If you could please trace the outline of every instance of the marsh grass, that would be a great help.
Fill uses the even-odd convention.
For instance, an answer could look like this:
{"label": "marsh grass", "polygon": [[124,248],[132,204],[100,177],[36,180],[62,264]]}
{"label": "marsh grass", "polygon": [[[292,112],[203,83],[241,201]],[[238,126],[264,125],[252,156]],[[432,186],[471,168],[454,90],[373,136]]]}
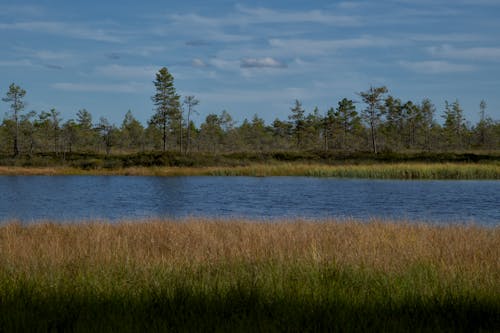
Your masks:
{"label": "marsh grass", "polygon": [[350,164],[333,165],[278,162],[266,164],[253,164],[241,166],[185,167],[134,167],[111,169],[93,169],[87,170],[68,167],[48,167],[44,168],[22,167],[0,167],[0,175],[116,175],[139,176],[255,176],[301,176],[324,177],[353,178],[398,179],[500,179],[500,163],[494,163],[403,163]]}
{"label": "marsh grass", "polygon": [[449,163],[426,164],[424,163],[401,163],[346,165],[324,165],[284,163],[276,165],[258,165],[227,168],[221,168],[211,171],[211,175],[255,176],[302,176],[325,177],[354,178],[397,179],[500,179],[500,164],[471,164]]}
{"label": "marsh grass", "polygon": [[44,223],[24,226],[18,223],[8,223],[0,227],[0,331],[285,331],[408,331],[492,331],[500,327],[500,228],[481,228],[475,225],[443,226],[375,221],[365,223],[357,221],[301,221],[262,222],[239,220],[207,220],[193,219],[178,221],[125,221],[117,224],[99,223],[60,224]]}

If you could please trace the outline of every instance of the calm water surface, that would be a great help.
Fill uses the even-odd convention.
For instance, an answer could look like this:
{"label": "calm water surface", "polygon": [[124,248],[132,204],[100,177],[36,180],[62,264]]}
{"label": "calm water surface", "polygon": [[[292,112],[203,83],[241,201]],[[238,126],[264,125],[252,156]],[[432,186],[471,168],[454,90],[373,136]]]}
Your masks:
{"label": "calm water surface", "polygon": [[171,217],[178,218],[187,216],[269,218],[297,217],[316,218],[346,218],[351,217],[364,219],[372,217],[440,222],[474,222],[487,225],[500,225],[500,181],[412,181],[341,179],[297,177],[164,177],[78,176],[0,176],[0,220],[16,219],[27,223],[43,219],[70,221],[92,218],[113,220],[158,217]]}

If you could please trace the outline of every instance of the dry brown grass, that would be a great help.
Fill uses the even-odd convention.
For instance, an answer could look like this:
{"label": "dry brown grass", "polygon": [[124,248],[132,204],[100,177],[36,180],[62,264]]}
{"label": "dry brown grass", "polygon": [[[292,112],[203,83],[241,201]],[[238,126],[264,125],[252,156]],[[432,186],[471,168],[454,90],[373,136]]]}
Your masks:
{"label": "dry brown grass", "polygon": [[0,166],[0,175],[5,175],[9,176],[16,175],[56,175],[61,173],[62,169],[60,168],[52,168],[46,167],[48,168],[34,167],[25,167],[5,166]]}
{"label": "dry brown grass", "polygon": [[116,224],[97,222],[74,224],[42,223],[24,226],[18,223],[0,225],[0,331],[256,331],[493,331],[500,326],[500,228],[486,228],[472,225],[440,226],[381,221],[283,221],[207,220],[195,218],[181,221],[126,221]]}
{"label": "dry brown grass", "polygon": [[29,167],[0,167],[0,175],[114,175],[137,176],[193,176],[197,175],[214,176],[300,176],[360,178],[395,179],[500,179],[500,164],[496,163],[475,164],[471,163],[395,163],[328,165],[320,164],[284,163],[258,164],[228,167],[223,166],[203,167],[134,167],[111,169],[94,169],[86,170],[68,167],[47,167],[43,168]]}
{"label": "dry brown grass", "polygon": [[191,268],[198,265],[214,265],[222,263],[252,262],[259,263],[265,262],[289,264],[334,264],[340,267],[357,267],[389,273],[404,272],[408,267],[420,264],[430,265],[448,276],[464,275],[482,279],[486,278],[500,286],[500,228],[484,228],[472,225],[462,226],[436,226],[420,224],[380,222],[290,221],[274,222],[230,221],[190,219],[180,222],[152,220],[140,222],[65,224],[45,223],[25,226],[15,223],[6,224],[0,228],[0,265],[18,271],[66,269],[72,265],[80,267],[95,268],[124,263],[138,267],[170,266]]}

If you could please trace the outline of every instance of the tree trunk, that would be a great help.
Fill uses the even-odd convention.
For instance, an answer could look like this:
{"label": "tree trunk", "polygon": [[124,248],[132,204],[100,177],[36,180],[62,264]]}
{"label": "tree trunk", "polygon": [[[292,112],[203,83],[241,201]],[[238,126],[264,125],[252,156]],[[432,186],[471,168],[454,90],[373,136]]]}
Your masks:
{"label": "tree trunk", "polygon": [[191,106],[188,107],[187,124],[187,140],[186,145],[185,152],[186,156],[189,152],[190,146],[190,120]]}
{"label": "tree trunk", "polygon": [[375,154],[379,153],[377,152],[376,137],[375,130],[375,126],[372,119],[372,121],[370,123],[371,130],[371,134],[372,144],[374,154]]}
{"label": "tree trunk", "polygon": [[179,133],[180,137],[179,142],[180,148],[180,152],[182,155],[183,149],[183,143],[182,145],[183,139],[183,133],[182,120],[182,116],[180,119],[179,125],[180,135]]}
{"label": "tree trunk", "polygon": [[18,139],[19,131],[19,126],[17,116],[15,118],[15,127],[14,144],[14,148],[13,146],[14,151],[14,155],[16,158],[19,154],[19,143]]}
{"label": "tree trunk", "polygon": [[163,127],[163,152],[167,151],[166,150],[166,143],[167,139],[166,130],[166,122],[164,122]]}

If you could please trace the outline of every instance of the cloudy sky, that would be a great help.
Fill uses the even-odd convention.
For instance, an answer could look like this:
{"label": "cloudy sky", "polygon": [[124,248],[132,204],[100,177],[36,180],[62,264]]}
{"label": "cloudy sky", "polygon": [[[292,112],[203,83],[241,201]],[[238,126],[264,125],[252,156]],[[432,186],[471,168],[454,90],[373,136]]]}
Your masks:
{"label": "cloudy sky", "polygon": [[[268,122],[276,118],[286,119],[295,98],[301,100],[308,111],[317,106],[323,112],[344,97],[360,100],[356,93],[377,85],[386,85],[393,96],[416,101],[430,97],[441,114],[445,101],[459,100],[469,121],[477,121],[480,100],[487,100],[487,114],[496,119],[500,118],[500,0],[449,0],[311,1],[281,0],[259,1],[100,1],[0,1],[0,96],[4,96],[9,84],[14,82],[27,90],[28,109],[39,111],[56,107],[66,120],[75,116],[78,109],[87,108],[97,120],[102,115],[118,125],[129,108],[142,123],[151,117],[154,73],[165,65],[174,76],[178,94],[195,95],[200,99],[198,123],[209,113],[218,113],[225,109],[239,122],[257,113]],[[9,109],[7,103],[0,103],[0,117]]]}

